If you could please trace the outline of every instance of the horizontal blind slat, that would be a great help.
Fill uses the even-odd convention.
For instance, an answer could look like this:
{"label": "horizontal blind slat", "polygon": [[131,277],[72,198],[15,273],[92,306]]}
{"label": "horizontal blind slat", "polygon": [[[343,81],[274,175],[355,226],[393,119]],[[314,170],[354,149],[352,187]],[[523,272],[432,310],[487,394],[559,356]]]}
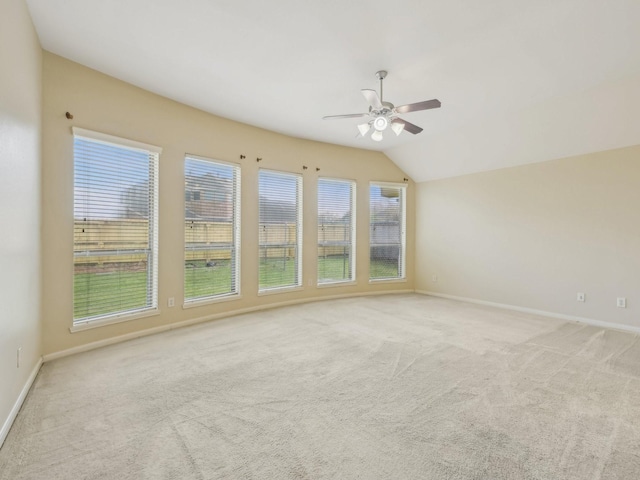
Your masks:
{"label": "horizontal blind slat", "polygon": [[318,255],[317,259],[319,284],[354,280],[354,257],[353,253],[355,225],[354,207],[355,189],[355,182],[347,180],[338,179],[320,178],[318,182],[318,224],[317,228],[318,242]]}
{"label": "horizontal blind slat", "polygon": [[185,159],[185,225],[184,229],[185,241],[185,301],[191,301],[238,293],[237,245],[239,237],[239,206],[240,170],[239,166],[202,158],[196,158],[188,155]]}
{"label": "horizontal blind slat", "polygon": [[119,314],[155,306],[156,296],[155,250],[157,243],[155,219],[157,214],[156,178],[158,154],[115,144],[75,137],[74,146],[74,322],[83,321],[108,315]]}
{"label": "horizontal blind slat", "polygon": [[403,278],[405,260],[404,229],[405,216],[404,209],[405,187],[376,184],[371,184],[370,189],[370,279],[379,279]]}
{"label": "horizontal blind slat", "polygon": [[259,274],[259,290],[301,285],[300,266],[302,211],[302,184],[301,175],[260,169],[259,174],[259,252],[260,259]]}

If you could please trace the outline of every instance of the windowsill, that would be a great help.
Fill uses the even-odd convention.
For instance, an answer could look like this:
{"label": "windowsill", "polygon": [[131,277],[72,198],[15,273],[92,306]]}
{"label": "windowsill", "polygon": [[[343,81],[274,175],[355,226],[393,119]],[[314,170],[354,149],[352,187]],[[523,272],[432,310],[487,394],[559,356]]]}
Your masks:
{"label": "windowsill", "polygon": [[371,279],[369,280],[369,284],[383,283],[406,283],[408,279],[404,278],[383,278],[379,279]]}
{"label": "windowsill", "polygon": [[182,306],[183,309],[187,309],[225,302],[239,300],[243,297],[239,294],[232,294],[224,296],[190,300],[185,302]]}
{"label": "windowsill", "polygon": [[304,287],[300,286],[293,286],[289,287],[283,287],[275,288],[264,290],[258,292],[258,296],[264,296],[291,292],[300,291],[304,290]]}
{"label": "windowsill", "polygon": [[326,288],[337,287],[352,286],[356,286],[358,282],[350,280],[348,281],[342,281],[328,282],[316,284],[317,288]]}
{"label": "windowsill", "polygon": [[73,333],[115,324],[143,318],[160,315],[161,311],[157,308],[147,309],[135,312],[136,313],[116,315],[81,322],[72,325],[68,330]]}

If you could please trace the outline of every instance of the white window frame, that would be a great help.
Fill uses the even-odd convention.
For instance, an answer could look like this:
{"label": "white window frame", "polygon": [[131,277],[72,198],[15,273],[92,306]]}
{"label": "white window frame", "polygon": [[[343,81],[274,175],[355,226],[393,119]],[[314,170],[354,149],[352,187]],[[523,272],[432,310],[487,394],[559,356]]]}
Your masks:
{"label": "white window frame", "polygon": [[[236,163],[222,161],[196,155],[186,154],[184,159],[185,163],[185,168],[182,169],[186,181],[186,163],[187,159],[210,163],[230,167],[235,170],[233,192],[234,192],[233,205],[234,212],[233,219],[233,243],[231,246],[235,253],[235,270],[232,274],[232,281],[235,286],[235,291],[231,292],[200,297],[186,298],[186,278],[183,285],[184,295],[184,302],[183,307],[186,308],[203,304],[236,299],[240,297],[241,291],[240,273],[241,269],[241,180],[241,166]],[[187,253],[186,237],[185,239],[184,253]],[[186,203],[186,195],[183,194],[182,198]],[[185,216],[184,221],[185,226],[187,220]],[[183,208],[183,215],[186,209],[187,208]]]}
{"label": "white window frame", "polygon": [[[162,148],[157,146],[89,130],[76,127],[72,127],[73,140],[79,139],[132,150],[136,150],[148,154],[150,162],[149,166],[153,180],[150,190],[151,199],[149,217],[149,273],[150,302],[145,307],[75,319],[74,317],[69,331],[74,332],[116,323],[127,321],[159,314],[158,303],[158,261],[159,241],[158,237],[159,217],[159,157],[162,152]],[[74,257],[81,255],[88,256],[105,254],[87,252],[74,253]],[[75,149],[74,151],[74,173],[75,171]],[[75,194],[74,196],[74,209],[75,207]]]}
{"label": "white window frame", "polygon": [[[303,259],[303,176],[297,173],[261,168],[258,173],[258,229],[260,229],[260,190],[259,181],[261,172],[292,177],[296,179],[297,185],[296,220],[297,224],[296,241],[296,283],[289,285],[269,287],[264,288],[260,287],[259,270],[258,271],[258,295],[265,295],[301,289],[303,284],[303,268],[302,270]],[[260,269],[260,256],[263,245],[260,241],[260,233],[258,230],[258,269]]]}
{"label": "white window frame", "polygon": [[[379,187],[382,189],[386,187],[399,189],[401,193],[400,205],[401,213],[400,222],[401,220],[400,231],[400,262],[398,266],[399,271],[398,276],[392,277],[383,277],[371,278],[371,248],[373,245],[369,237],[369,283],[406,281],[406,215],[407,193],[407,184],[401,183],[370,181],[368,197],[370,203],[371,199],[371,187]],[[371,203],[369,206],[369,232],[371,232]]]}
{"label": "white window frame", "polygon": [[[356,248],[357,244],[356,233],[356,211],[357,185],[355,181],[350,179],[337,178],[333,177],[319,177],[317,182],[318,198],[317,207],[319,219],[319,191],[320,181],[324,181],[347,184],[350,186],[351,198],[351,219],[349,227],[350,233],[349,255],[350,271],[350,278],[339,280],[327,280],[321,281],[319,277],[320,273],[318,267],[317,286],[326,286],[350,284],[355,283],[356,275]],[[316,239],[318,247],[324,246],[319,243],[317,233]],[[319,267],[319,258],[316,254],[316,262]],[[317,228],[319,228],[319,222],[317,222]]]}

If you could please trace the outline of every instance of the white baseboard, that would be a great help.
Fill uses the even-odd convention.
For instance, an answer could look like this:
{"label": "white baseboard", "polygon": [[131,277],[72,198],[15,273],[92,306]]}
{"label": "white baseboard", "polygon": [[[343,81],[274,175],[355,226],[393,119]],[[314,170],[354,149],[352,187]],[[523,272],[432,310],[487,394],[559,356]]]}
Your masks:
{"label": "white baseboard", "polygon": [[43,363],[43,359],[39,357],[39,359],[22,389],[13,407],[4,423],[0,432],[0,446],[1,448],[11,428],[34,381]]}
{"label": "white baseboard", "polygon": [[558,319],[577,322],[599,327],[624,331],[633,333],[640,334],[640,327],[603,321],[594,319],[569,315],[523,307],[469,298],[429,291],[417,290],[415,292],[421,294],[476,304],[532,314]]}
{"label": "white baseboard", "polygon": [[171,330],[218,319],[235,316],[252,312],[299,304],[353,297],[358,297],[375,295],[398,294],[414,293],[413,289],[367,292],[340,294],[292,300],[273,303],[265,305],[261,305],[208,315],[184,321],[160,326],[89,343],[68,349],[44,355],[42,360],[46,362],[72,355],[137,338]]}

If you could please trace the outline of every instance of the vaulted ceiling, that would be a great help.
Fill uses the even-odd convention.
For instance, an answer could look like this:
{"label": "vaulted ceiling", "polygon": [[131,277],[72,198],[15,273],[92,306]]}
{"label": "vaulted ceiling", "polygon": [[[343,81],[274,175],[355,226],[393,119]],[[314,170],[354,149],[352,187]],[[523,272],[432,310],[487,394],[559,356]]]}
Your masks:
{"label": "vaulted ceiling", "polygon": [[[381,150],[417,182],[636,144],[640,143],[640,4],[639,0],[361,0],[326,0],[315,2],[288,0],[27,0],[42,46],[52,52],[148,90],[220,116],[294,136],[355,147]],[[399,105],[435,98],[443,102],[440,109],[405,114],[403,118],[424,128],[420,135],[386,133],[382,142],[356,137],[358,119],[322,121],[324,115],[364,112],[369,108],[359,90],[379,88],[374,73],[382,69],[389,71],[384,90],[384,99]]]}

